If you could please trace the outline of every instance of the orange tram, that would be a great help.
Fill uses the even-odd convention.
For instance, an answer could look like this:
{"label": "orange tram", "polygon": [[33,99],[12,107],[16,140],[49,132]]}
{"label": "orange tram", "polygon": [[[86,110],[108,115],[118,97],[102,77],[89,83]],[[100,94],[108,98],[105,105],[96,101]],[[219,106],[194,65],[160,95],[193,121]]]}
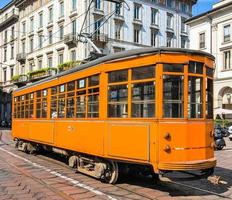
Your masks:
{"label": "orange tram", "polygon": [[16,146],[20,150],[32,153],[42,148],[63,154],[68,157],[70,166],[78,171],[103,180],[109,183],[116,183],[120,171],[136,167],[142,172],[149,171],[154,175],[175,171],[187,171],[196,170],[203,173],[211,174],[216,164],[214,153],[213,124],[213,88],[214,56],[201,51],[171,48],[140,48],[105,56],[54,76],[18,89],[13,93],[13,116],[12,131]]}

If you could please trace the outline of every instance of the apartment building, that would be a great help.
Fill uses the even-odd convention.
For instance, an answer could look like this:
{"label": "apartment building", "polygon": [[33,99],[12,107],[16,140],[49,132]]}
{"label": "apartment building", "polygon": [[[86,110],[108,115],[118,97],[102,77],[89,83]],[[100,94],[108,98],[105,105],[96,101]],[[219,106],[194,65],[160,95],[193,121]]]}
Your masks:
{"label": "apartment building", "polygon": [[82,29],[84,35],[90,36],[95,45],[105,54],[113,53],[134,48],[153,46],[158,47],[158,46],[179,47],[185,48],[189,47],[189,32],[188,27],[184,24],[185,20],[191,17],[192,10],[192,6],[197,0],[126,0],[119,9],[116,4],[105,0],[94,0],[90,7],[90,11],[85,15],[88,9],[91,0],[82,1],[78,0],[14,0],[1,11],[0,16],[4,18],[5,12],[10,13],[13,9],[17,14],[17,20],[12,20],[12,24],[6,28],[0,24],[1,36],[0,46],[4,46],[4,39],[10,40],[10,30],[14,33],[15,41],[13,48],[11,43],[7,43],[7,47],[0,49],[1,53],[0,62],[5,64],[0,68],[0,82],[2,82],[4,92],[10,92],[15,88],[23,84],[27,84],[57,73],[57,66],[73,61],[80,62],[89,57],[90,53],[96,51],[91,44],[81,41],[78,35]]}
{"label": "apartment building", "polygon": [[[197,16],[193,17],[186,21],[186,24],[190,26],[190,48],[195,49],[199,49],[210,53],[214,55],[216,59],[216,68],[214,76],[215,77],[214,92],[214,107],[219,108],[232,109],[232,71],[232,11],[232,0],[222,0],[215,4],[214,3],[212,10]],[[227,115],[227,118],[231,118],[232,116]]]}

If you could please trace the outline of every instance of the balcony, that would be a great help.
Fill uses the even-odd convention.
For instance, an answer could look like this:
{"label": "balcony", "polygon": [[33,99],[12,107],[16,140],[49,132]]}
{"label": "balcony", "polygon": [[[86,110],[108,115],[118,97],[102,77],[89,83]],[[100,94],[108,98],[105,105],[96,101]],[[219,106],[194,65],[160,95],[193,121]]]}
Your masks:
{"label": "balcony", "polygon": [[17,53],[16,60],[21,63],[25,63],[26,59],[26,54],[24,53],[19,53],[18,55]]}
{"label": "balcony", "polygon": [[69,35],[65,35],[64,39],[64,43],[67,45],[72,45],[77,43],[78,41],[78,40],[77,36],[72,34],[67,34]]}
{"label": "balcony", "polygon": [[94,8],[93,15],[97,18],[103,17],[104,15],[104,11],[100,8]]}
{"label": "balcony", "polygon": [[119,14],[115,14],[114,19],[116,21],[123,23],[125,20],[123,15]]}
{"label": "balcony", "polygon": [[11,25],[9,24],[13,23],[18,20],[19,16],[19,12],[14,9],[15,10],[13,10],[10,12],[6,14],[0,19],[0,31],[2,31],[5,27]]}
{"label": "balcony", "polygon": [[79,65],[86,62],[82,61],[68,61],[70,62],[66,62],[58,65],[58,71],[61,72],[66,71],[70,69],[74,68]]}
{"label": "balcony", "polygon": [[28,82],[28,75],[16,75],[11,78],[11,82],[15,85],[19,86],[17,87],[21,87],[25,86]]}
{"label": "balcony", "polygon": [[48,68],[44,68],[30,72],[28,73],[29,79],[31,82],[35,82],[48,77],[56,75],[57,71],[57,68],[53,68],[49,67]]}
{"label": "balcony", "polygon": [[134,18],[133,21],[134,26],[135,25],[142,26],[143,24],[142,25],[142,20],[140,19]]}
{"label": "balcony", "polygon": [[93,41],[99,43],[99,42],[102,43],[107,43],[108,41],[108,35],[103,33],[98,33],[94,35],[92,39]]}

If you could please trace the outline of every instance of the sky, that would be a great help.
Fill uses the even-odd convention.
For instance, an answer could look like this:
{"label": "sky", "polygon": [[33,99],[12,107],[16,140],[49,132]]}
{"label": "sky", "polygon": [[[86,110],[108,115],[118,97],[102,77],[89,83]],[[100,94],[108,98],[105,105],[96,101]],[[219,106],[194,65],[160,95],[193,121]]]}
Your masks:
{"label": "sky", "polygon": [[[195,6],[193,8],[193,16],[200,14],[207,11],[211,9],[213,4],[218,1],[220,0],[198,0],[197,4],[195,4]],[[12,0],[0,0],[0,8],[1,8],[5,5],[11,1]]]}

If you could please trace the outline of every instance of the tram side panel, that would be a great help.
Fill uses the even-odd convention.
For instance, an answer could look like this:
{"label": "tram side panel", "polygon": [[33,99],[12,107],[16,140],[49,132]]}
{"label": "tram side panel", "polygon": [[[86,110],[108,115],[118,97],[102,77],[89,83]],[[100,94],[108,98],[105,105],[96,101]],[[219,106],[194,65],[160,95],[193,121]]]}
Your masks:
{"label": "tram side panel", "polygon": [[103,139],[104,131],[104,123],[100,121],[94,120],[96,121],[77,121],[73,120],[67,121],[56,120],[54,123],[55,123],[55,131],[54,129],[55,135],[54,133],[55,146],[62,148],[69,149],[74,151],[96,155],[103,156],[103,145],[104,137]]}

